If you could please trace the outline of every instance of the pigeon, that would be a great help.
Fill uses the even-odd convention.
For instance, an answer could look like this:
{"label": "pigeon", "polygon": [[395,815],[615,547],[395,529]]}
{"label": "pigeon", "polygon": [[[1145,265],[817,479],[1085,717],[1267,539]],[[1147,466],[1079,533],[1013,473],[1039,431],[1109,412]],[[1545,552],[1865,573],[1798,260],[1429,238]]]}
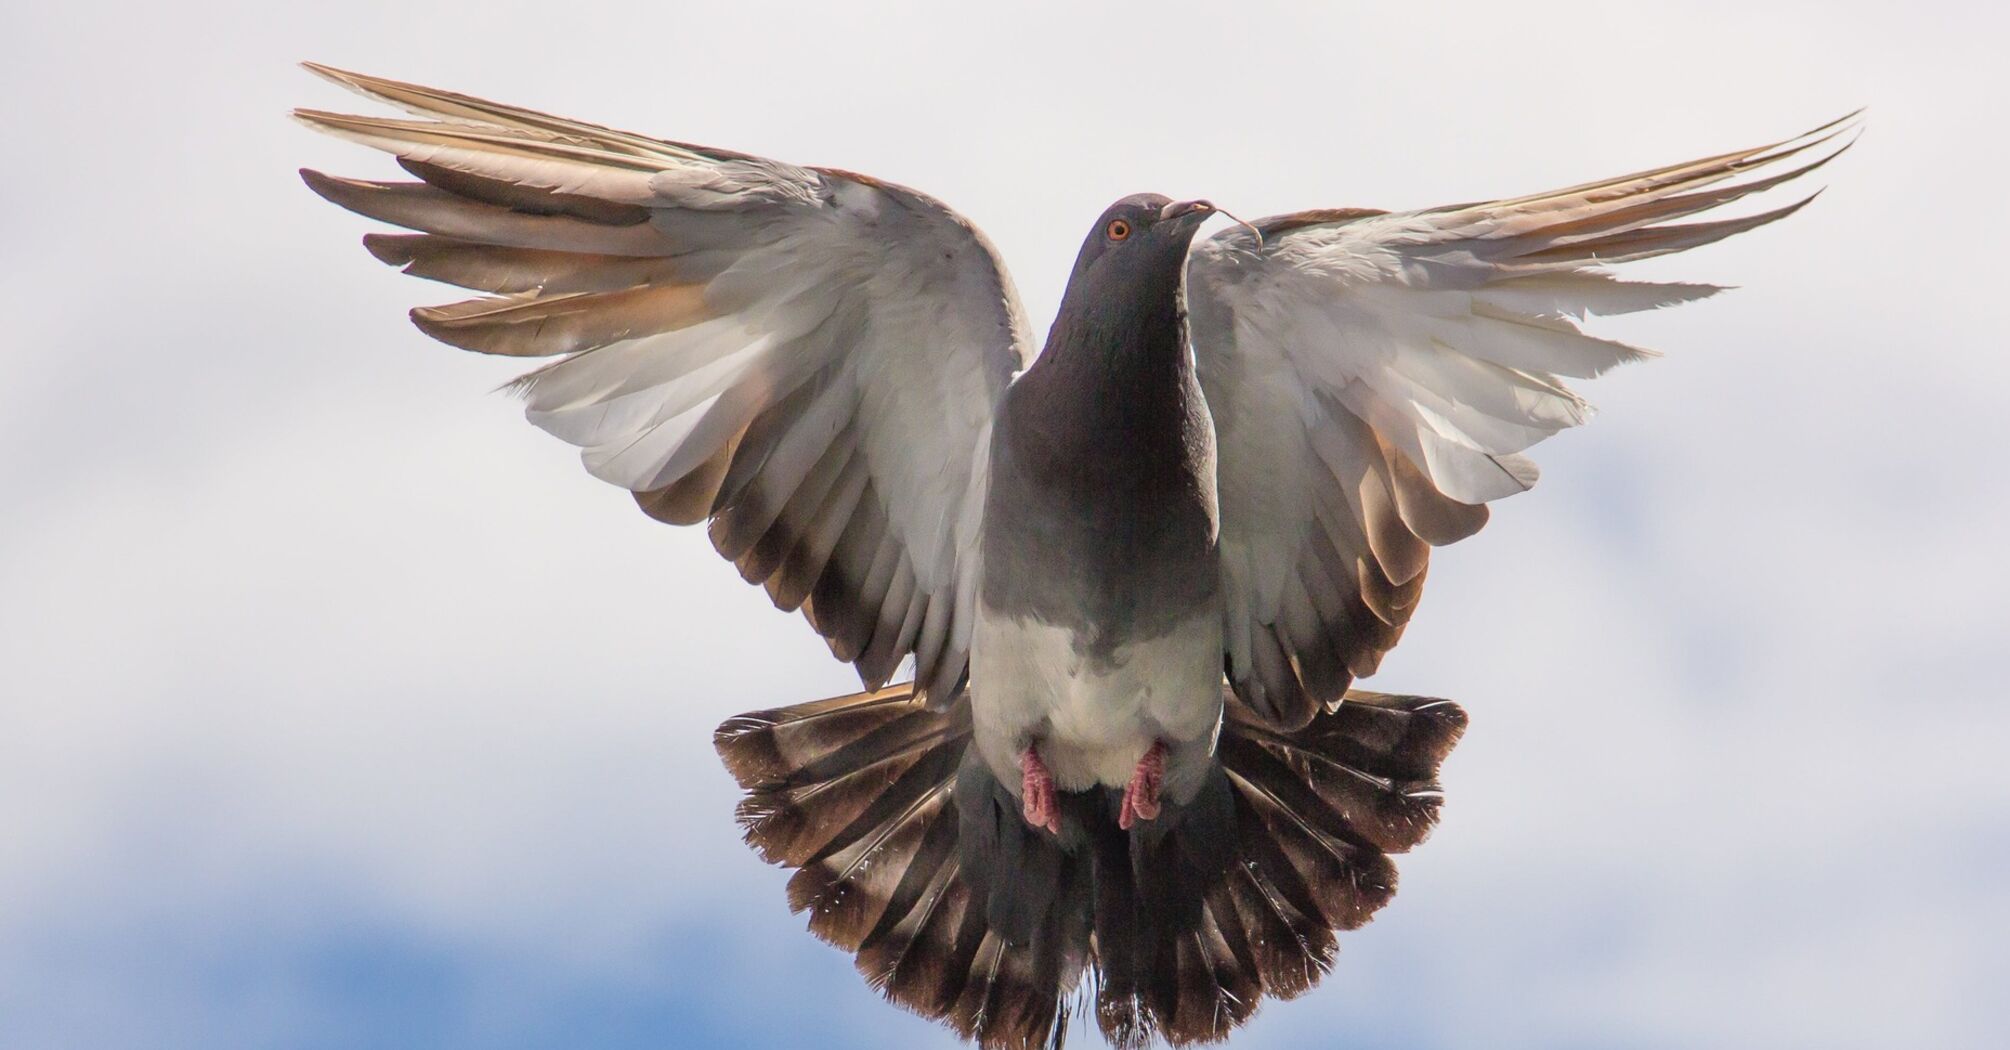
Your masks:
{"label": "pigeon", "polygon": [[472,290],[475,297],[410,312],[420,331],[458,348],[539,362],[512,385],[534,425],[579,448],[585,468],[667,524],[705,524],[714,547],[858,671],[862,692],[729,718],[713,743],[746,794],[737,812],[749,845],[789,870],[788,902],[884,996],[988,1048],[1059,1046],[1082,1008],[1114,1046],[1220,1042],[1269,998],[1290,999],[1311,989],[1334,962],[1337,933],[1364,925],[1396,891],[1394,857],[1423,842],[1441,811],[1438,771],[1468,722],[1451,700],[1360,690],[1418,608],[1431,550],[1475,534],[1495,502],[1537,481],[1528,448],[1591,415],[1568,385],[1652,353],[1583,331],[1586,316],[1647,311],[1716,294],[1718,286],[1615,278],[1608,267],[1707,244],[1785,218],[1813,198],[1727,219],[1684,220],[1811,173],[1854,143],[1857,113],[1792,139],[1545,193],[1423,210],[1317,209],[1199,230],[1224,212],[1209,201],[1125,196],[1089,225],[1047,339],[1037,344],[996,250],[977,228],[931,196],[865,175],[639,135],[439,90],[308,64],[313,73],[409,114],[398,118],[296,110],[305,125],[393,154],[412,180],[368,181],[302,171],[308,187],[334,204],[410,232],[365,235],[368,252],[407,273]]}

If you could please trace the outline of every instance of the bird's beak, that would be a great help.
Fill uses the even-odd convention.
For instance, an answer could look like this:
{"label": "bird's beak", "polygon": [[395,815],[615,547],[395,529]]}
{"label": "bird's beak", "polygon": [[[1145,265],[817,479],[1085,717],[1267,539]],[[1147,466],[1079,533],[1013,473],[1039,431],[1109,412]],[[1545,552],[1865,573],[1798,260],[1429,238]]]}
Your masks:
{"label": "bird's beak", "polygon": [[1191,200],[1170,203],[1162,208],[1159,219],[1165,221],[1188,216],[1197,216],[1204,218],[1217,210],[1213,204],[1206,200]]}

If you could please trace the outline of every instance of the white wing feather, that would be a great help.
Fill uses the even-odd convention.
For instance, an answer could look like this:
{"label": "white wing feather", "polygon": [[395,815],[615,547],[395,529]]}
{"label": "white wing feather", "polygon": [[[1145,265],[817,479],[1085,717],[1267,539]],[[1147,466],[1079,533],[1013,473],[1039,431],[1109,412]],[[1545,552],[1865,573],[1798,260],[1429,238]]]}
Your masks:
{"label": "white wing feather", "polygon": [[683,524],[709,519],[715,544],[786,608],[802,607],[839,657],[856,663],[869,688],[878,688],[905,654],[916,656],[917,686],[946,700],[966,667],[969,512],[983,483],[980,442],[1000,392],[1032,352],[1017,298],[990,244],[962,218],[924,195],[868,178],[658,140],[413,85],[310,65],[318,74],[419,116],[416,121],[298,111],[307,125],[396,154],[420,183],[369,183],[304,173],[316,191],[347,208],[422,232],[365,239],[374,253],[410,272],[497,294],[412,314],[423,330],[455,345],[490,353],[557,358],[515,382],[531,423],[576,446],[592,475],[632,491],[651,514]]}
{"label": "white wing feather", "polygon": [[1854,115],[1793,140],[1530,197],[1414,212],[1331,211],[1281,216],[1257,222],[1262,238],[1237,227],[1195,246],[1186,275],[1191,327],[1200,376],[1217,429],[1229,675],[1240,696],[1272,721],[1302,725],[1320,705],[1337,702],[1353,677],[1369,674],[1400,634],[1421,588],[1428,545],[1457,541],[1485,524],[1485,503],[1530,488],[1538,471],[1521,453],[1553,434],[1587,421],[1592,410],[1562,379],[1591,377],[1652,352],[1581,332],[1576,322],[1589,315],[1627,313],[1702,298],[1720,290],[1712,285],[1621,282],[1598,266],[1692,248],[1783,217],[1807,202],[1739,219],[1687,224],[1669,222],[1765,190],[1819,167],[1849,143],[1782,173],[1752,180],[1739,177],[1831,143],[1853,126]]}

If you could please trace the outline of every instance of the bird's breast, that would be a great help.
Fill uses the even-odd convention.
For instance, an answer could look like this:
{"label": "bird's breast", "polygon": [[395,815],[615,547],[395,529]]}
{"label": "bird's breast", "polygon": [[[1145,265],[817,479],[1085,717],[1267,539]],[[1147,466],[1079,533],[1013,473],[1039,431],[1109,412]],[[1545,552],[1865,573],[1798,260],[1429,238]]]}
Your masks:
{"label": "bird's breast", "polygon": [[1120,645],[1159,636],[1217,601],[1219,585],[1217,504],[1211,429],[1202,404],[1181,402],[1170,418],[1147,412],[1115,413],[1088,403],[1082,390],[1050,384],[1044,390],[1011,392],[994,428],[980,537],[979,595],[1000,614],[1065,627],[1095,655],[1108,656]]}
{"label": "bird's breast", "polygon": [[975,733],[982,755],[1000,778],[1010,782],[1021,750],[1036,745],[1063,790],[1082,790],[1095,785],[1123,787],[1141,756],[1156,741],[1209,753],[1221,710],[1221,618],[1213,609],[1190,616],[1159,636],[1131,640],[1106,653],[1069,628],[1002,614],[980,604],[972,644],[971,684]]}

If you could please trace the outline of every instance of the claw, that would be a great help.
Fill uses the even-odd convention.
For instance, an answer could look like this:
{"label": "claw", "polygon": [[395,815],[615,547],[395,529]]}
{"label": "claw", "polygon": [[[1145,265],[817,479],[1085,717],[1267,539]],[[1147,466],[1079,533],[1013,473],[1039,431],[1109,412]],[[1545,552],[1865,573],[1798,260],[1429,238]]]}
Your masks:
{"label": "claw", "polygon": [[1128,831],[1138,822],[1156,819],[1161,813],[1160,793],[1163,785],[1166,748],[1163,742],[1154,742],[1140,760],[1124,793],[1119,818],[1120,827]]}
{"label": "claw", "polygon": [[1059,835],[1061,828],[1056,789],[1050,772],[1040,758],[1035,747],[1029,746],[1020,756],[1023,777],[1022,788],[1023,815],[1028,824]]}

